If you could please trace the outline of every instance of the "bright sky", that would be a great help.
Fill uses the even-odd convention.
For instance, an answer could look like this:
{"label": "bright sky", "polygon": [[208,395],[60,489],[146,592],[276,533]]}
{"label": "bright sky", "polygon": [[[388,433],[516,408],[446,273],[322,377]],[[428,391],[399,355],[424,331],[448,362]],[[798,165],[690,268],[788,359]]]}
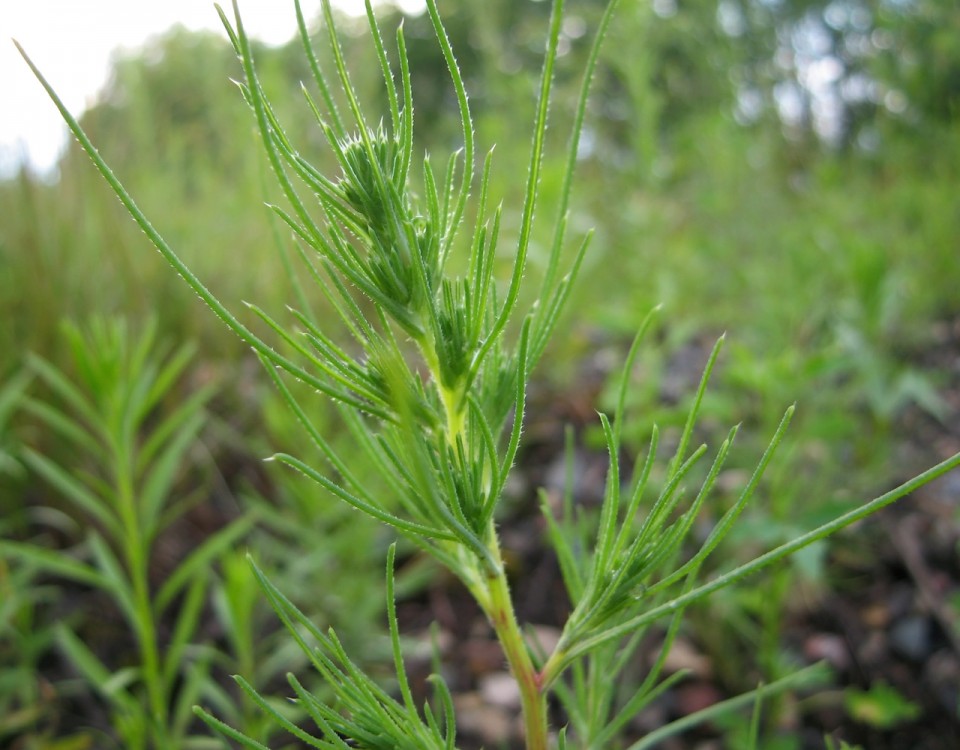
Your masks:
{"label": "bright sky", "polygon": [[[66,131],[57,112],[9,39],[14,38],[22,45],[74,114],[79,114],[106,82],[112,52],[118,48],[134,48],[179,22],[190,29],[210,29],[223,33],[213,0],[0,0],[0,175],[9,174],[24,158],[38,171],[50,170],[65,142]],[[293,0],[238,0],[247,32],[268,43],[279,44],[291,39],[297,29]],[[333,5],[353,15],[364,13],[364,0],[332,0]],[[305,16],[310,19],[319,14],[320,0],[300,0]],[[392,0],[393,4],[415,13],[424,7],[424,0]],[[230,0],[221,0],[220,5],[229,11]]]}

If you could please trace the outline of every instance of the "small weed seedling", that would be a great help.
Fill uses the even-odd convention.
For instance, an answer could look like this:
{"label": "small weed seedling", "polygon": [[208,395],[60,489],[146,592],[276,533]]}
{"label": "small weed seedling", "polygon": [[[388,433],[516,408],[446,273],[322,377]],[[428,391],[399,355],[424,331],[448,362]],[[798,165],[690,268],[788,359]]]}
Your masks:
{"label": "small weed seedling", "polygon": [[[679,677],[661,674],[665,657],[687,606],[861,519],[960,463],[958,455],[888,493],[709,581],[698,578],[702,565],[737,521],[773,457],[794,411],[790,406],[742,493],[702,542],[695,543],[690,533],[726,459],[738,428],[708,457],[708,447],[691,445],[699,404],[721,346],[715,347],[675,452],[661,473],[656,429],[646,452],[629,471],[619,463],[624,404],[630,373],[646,324],[627,356],[615,410],[601,420],[610,460],[603,505],[593,523],[573,512],[570,502],[560,515],[544,507],[550,535],[573,607],[557,645],[547,654],[527,642],[515,615],[497,524],[497,508],[520,443],[528,378],[551,340],[590,242],[588,235],[567,260],[567,213],[591,77],[617,2],[610,2],[599,24],[583,76],[548,257],[535,304],[526,311],[520,303],[538,198],[550,98],[563,15],[563,0],[554,0],[534,117],[519,228],[507,251],[500,210],[488,190],[492,153],[478,161],[468,98],[434,0],[426,8],[450,75],[461,122],[462,146],[440,170],[428,159],[415,159],[413,97],[402,26],[397,33],[394,65],[369,1],[366,6],[375,58],[382,72],[390,116],[376,125],[365,115],[351,81],[329,3],[323,0],[323,20],[336,73],[322,72],[298,4],[299,29],[319,97],[304,93],[341,173],[322,175],[291,142],[259,82],[250,42],[235,2],[232,22],[219,11],[245,73],[241,91],[255,118],[263,147],[287,204],[271,208],[296,238],[304,266],[351,339],[336,342],[323,322],[305,310],[292,310],[289,324],[254,306],[253,314],[276,336],[276,349],[212,295],[148,221],[38,70],[34,71],[96,167],[165,258],[223,322],[253,348],[323,457],[320,467],[287,453],[274,456],[350,505],[392,527],[456,575],[480,605],[495,632],[520,691],[527,749],[614,747],[631,717]],[[310,731],[284,717],[246,681],[238,680],[243,691],[294,737],[315,748],[452,749],[457,745],[452,696],[437,675],[434,703],[418,707],[406,676],[393,597],[393,547],[387,561],[387,610],[398,688],[390,693],[354,665],[335,634],[317,628],[255,567],[256,575],[274,609],[330,688],[330,700],[322,700],[289,676],[299,705],[315,726]],[[286,383],[293,376],[333,401],[355,444],[395,493],[386,499],[319,433]],[[666,727],[629,746],[640,750],[694,723],[740,706],[757,708],[763,697],[816,679],[814,667]],[[663,651],[640,685],[623,697],[617,681],[646,628],[664,621],[667,631]],[[199,708],[197,712],[211,727],[246,748],[266,747]],[[547,700],[553,694],[563,704],[568,724],[554,733],[548,725]],[[512,272],[503,285],[494,274],[503,256],[513,258]],[[455,275],[448,260],[466,250],[465,271]],[[695,493],[686,491],[702,461],[704,479]]]}

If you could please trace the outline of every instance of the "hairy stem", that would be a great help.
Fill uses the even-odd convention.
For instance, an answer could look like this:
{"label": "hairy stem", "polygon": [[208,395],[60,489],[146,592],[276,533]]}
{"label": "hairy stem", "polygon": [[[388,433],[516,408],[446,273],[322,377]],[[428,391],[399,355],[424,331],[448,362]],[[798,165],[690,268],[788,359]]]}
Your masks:
{"label": "hairy stem", "polygon": [[[503,650],[511,672],[517,682],[520,691],[526,746],[527,750],[547,750],[548,744],[546,705],[546,696],[539,671],[535,667],[519,626],[510,592],[505,569],[501,563],[496,573],[488,573],[484,582],[485,590],[476,597],[490,621]],[[502,559],[494,531],[492,544],[497,546],[493,551],[497,560]]]}

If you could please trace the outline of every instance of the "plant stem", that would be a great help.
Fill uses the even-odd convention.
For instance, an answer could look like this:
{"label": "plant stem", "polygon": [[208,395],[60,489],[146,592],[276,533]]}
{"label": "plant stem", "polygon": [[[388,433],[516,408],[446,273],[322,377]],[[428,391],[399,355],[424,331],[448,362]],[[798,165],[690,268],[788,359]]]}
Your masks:
{"label": "plant stem", "polygon": [[134,487],[131,452],[128,446],[115,446],[116,464],[119,468],[115,479],[119,510],[125,533],[124,550],[132,592],[134,625],[139,643],[141,657],[142,679],[145,685],[150,725],[147,730],[153,733],[153,746],[163,750],[168,747],[166,705],[149,583],[149,560],[146,553],[148,544],[142,531]]}
{"label": "plant stem", "polygon": [[[527,750],[547,750],[548,745],[546,703],[541,677],[534,665],[517,620],[504,567],[500,564],[498,573],[488,573],[486,580],[486,596],[477,598],[484,608],[502,647],[511,671],[520,689],[526,746]],[[492,551],[498,561],[501,557],[495,531],[492,535]]]}

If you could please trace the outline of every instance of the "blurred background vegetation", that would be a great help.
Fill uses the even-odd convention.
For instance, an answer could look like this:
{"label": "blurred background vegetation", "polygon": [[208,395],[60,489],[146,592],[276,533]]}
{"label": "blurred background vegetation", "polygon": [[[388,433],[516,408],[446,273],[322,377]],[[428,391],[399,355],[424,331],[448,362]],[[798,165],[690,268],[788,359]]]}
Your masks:
{"label": "blurred background vegetation", "polygon": [[[960,310],[960,4],[934,0],[624,0],[601,58],[579,159],[572,228],[596,233],[566,329],[535,378],[549,394],[603,408],[605,376],[641,319],[657,304],[665,305],[658,339],[641,358],[629,430],[640,448],[653,421],[668,426],[680,418],[714,338],[729,331],[728,346],[707,406],[708,426],[744,421],[757,440],[742,447],[755,455],[790,402],[800,402],[788,454],[765,488],[749,527],[770,544],[944,456],[951,446],[928,439],[922,425],[950,425],[933,434],[956,438],[957,350],[945,356]],[[93,316],[124,319],[133,333],[155,324],[157,341],[197,345],[190,367],[155,406],[162,416],[192,392],[212,387],[203,428],[171,482],[198,495],[177,512],[196,534],[252,512],[266,519],[245,543],[278,571],[279,585],[326,623],[341,623],[350,640],[368,644],[378,628],[384,536],[298,480],[258,461],[276,450],[295,452],[307,442],[253,358],[188,291],[136,228],[78,148],[70,146],[52,176],[20,171],[0,183],[0,534],[84,557],[87,520],[23,461],[26,445],[72,472],[95,471],[24,402],[58,398],[27,358],[32,352],[80,383],[83,365],[64,341],[63,321],[85,326]],[[293,245],[263,206],[276,197],[246,105],[230,80],[241,73],[224,37],[174,28],[134,54],[117,57],[111,80],[80,122],[159,231],[214,292],[236,310],[245,299],[277,312],[301,292],[288,267]],[[504,234],[518,227],[529,133],[549,3],[531,0],[438,2],[467,84],[482,149],[495,145],[492,195],[504,201]],[[0,559],[0,716],[0,742],[17,747],[107,747],[103,744],[54,745],[65,705],[85,706],[46,633],[56,619],[91,617],[89,602],[77,613],[62,602],[80,599],[76,587],[12,557]],[[257,649],[287,670],[278,646],[255,635],[273,630],[268,612],[239,600],[250,575],[227,553],[211,567],[210,602],[223,617],[196,636],[231,656],[212,660],[225,672],[251,671]],[[403,20],[412,68],[417,139],[437,158],[456,148],[456,102],[426,17],[404,17],[386,5],[380,17],[386,30]],[[749,658],[750,626],[762,631],[761,669],[769,680],[781,669],[778,627],[800,577],[829,588],[822,549],[769,585],[772,600],[723,602],[755,625],[734,626],[711,654],[717,662]],[[603,1],[569,0],[539,225],[546,239],[580,72]],[[257,50],[261,78],[299,150],[319,166],[330,162],[298,88],[311,77],[299,43]],[[370,110],[385,105],[365,22],[344,17],[346,52]],[[160,534],[153,584],[186,552]],[[594,427],[584,418],[581,443],[590,448]],[[418,569],[410,569],[409,591],[425,585]],[[531,275],[548,248],[533,244]],[[251,629],[239,642],[234,614]],[[349,613],[338,587],[350,590]]]}

